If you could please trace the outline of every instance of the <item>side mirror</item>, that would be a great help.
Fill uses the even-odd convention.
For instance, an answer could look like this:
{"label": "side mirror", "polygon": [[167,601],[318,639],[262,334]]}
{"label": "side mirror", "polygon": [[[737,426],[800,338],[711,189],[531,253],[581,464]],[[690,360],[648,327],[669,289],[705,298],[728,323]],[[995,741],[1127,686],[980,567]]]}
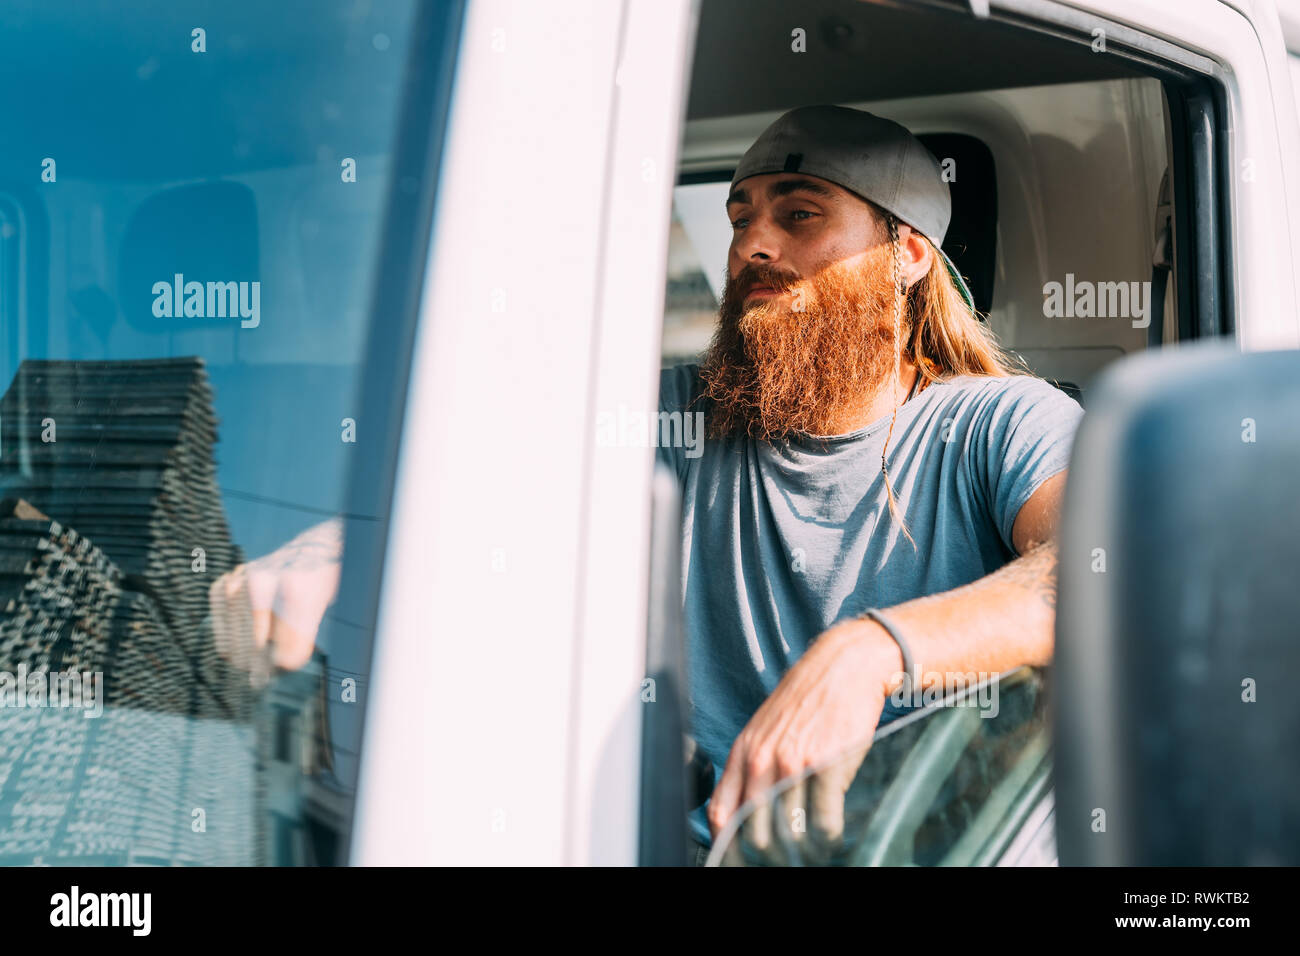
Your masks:
{"label": "side mirror", "polygon": [[1300,665],[1300,352],[1242,353],[1219,342],[1122,360],[1099,380],[1074,446],[1061,533],[1058,621],[1054,667],[1056,829],[1059,860],[1065,865],[1297,865],[1300,861],[1300,698],[1295,685]]}

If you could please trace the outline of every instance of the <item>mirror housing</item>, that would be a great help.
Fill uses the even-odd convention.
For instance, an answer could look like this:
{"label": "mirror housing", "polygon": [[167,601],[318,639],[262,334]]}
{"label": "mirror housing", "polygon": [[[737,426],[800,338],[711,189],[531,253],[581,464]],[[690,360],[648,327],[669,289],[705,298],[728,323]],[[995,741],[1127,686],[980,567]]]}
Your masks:
{"label": "mirror housing", "polygon": [[1300,862],[1300,700],[1296,685],[1300,665],[1300,351],[1242,353],[1218,341],[1122,360],[1100,378],[1076,438],[1065,497],[1060,544],[1059,599],[1054,667],[1056,827],[1059,858],[1063,865],[1295,865]]}

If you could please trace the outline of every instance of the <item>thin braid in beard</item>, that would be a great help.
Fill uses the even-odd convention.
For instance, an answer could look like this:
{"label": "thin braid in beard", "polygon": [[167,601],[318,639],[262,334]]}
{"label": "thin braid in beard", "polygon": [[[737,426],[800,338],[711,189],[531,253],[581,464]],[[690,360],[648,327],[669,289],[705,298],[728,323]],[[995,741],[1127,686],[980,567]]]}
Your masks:
{"label": "thin braid in beard", "polygon": [[898,411],[898,395],[901,388],[901,353],[902,313],[905,294],[901,273],[901,258],[897,219],[892,215],[887,215],[887,225],[890,239],[893,277],[894,351],[893,376],[890,384],[893,394],[893,408],[890,424],[882,450],[881,469],[887,492],[890,515],[899,521],[903,533],[916,551],[917,546],[907,527],[905,520],[900,514],[887,469],[887,454]]}

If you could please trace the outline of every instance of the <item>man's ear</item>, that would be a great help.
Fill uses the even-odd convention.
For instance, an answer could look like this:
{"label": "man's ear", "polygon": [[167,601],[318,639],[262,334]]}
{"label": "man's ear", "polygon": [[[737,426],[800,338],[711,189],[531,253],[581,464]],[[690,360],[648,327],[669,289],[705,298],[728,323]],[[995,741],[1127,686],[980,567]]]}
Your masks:
{"label": "man's ear", "polygon": [[899,224],[898,234],[901,251],[901,266],[904,281],[908,288],[928,273],[932,267],[935,253],[929,241],[921,234],[905,224]]}

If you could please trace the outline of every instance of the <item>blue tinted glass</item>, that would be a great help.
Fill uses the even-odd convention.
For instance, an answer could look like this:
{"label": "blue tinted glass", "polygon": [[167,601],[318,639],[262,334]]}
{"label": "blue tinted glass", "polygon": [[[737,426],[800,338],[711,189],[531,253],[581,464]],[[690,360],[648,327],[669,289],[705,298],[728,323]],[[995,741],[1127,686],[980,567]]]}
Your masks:
{"label": "blue tinted glass", "polygon": [[[357,634],[343,642],[331,608],[343,540],[383,517],[348,511],[349,478],[365,448],[359,423],[375,288],[418,8],[414,1],[169,2],[128,9],[117,3],[6,3],[0,49],[0,488],[0,863],[288,864],[339,861],[351,810],[369,643]],[[448,64],[420,56],[418,69],[443,72]]]}

